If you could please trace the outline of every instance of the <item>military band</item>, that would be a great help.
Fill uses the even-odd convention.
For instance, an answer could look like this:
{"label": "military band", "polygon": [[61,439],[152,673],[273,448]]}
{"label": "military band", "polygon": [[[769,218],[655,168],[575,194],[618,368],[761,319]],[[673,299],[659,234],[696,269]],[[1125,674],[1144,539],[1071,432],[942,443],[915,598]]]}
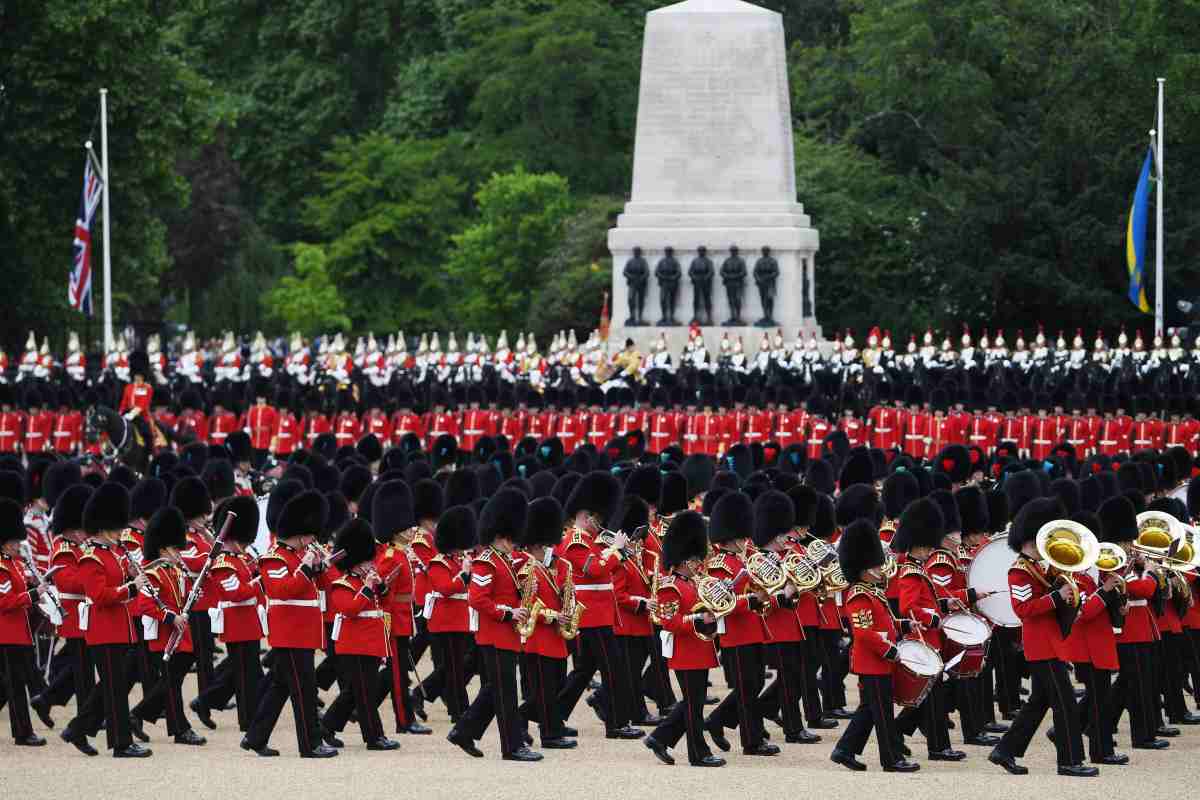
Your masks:
{"label": "military band", "polygon": [[[391,716],[400,735],[439,733],[470,757],[485,757],[481,741],[495,721],[503,760],[535,764],[590,745],[571,721],[593,712],[616,745],[639,738],[661,763],[674,764],[684,739],[688,765],[713,768],[726,763],[709,749],[789,760],[796,746],[832,741],[831,761],[854,772],[873,732],[883,771],[915,772],[918,734],[929,762],[989,761],[1017,776],[1048,715],[1059,775],[1084,778],[1137,761],[1137,750],[1162,749],[1200,718],[1186,703],[1200,669],[1194,591],[1200,571],[1200,482],[1194,457],[1182,446],[1103,458],[1080,457],[1059,441],[1039,460],[1000,440],[991,456],[948,442],[929,458],[864,446],[840,449],[822,441],[816,458],[767,460],[767,448],[736,444],[720,457],[678,450],[632,459],[585,441],[565,458],[561,439],[547,438],[521,465],[475,453],[459,458],[457,440],[440,435],[433,449],[390,447],[346,424],[353,443],[329,458],[301,446],[268,475],[252,480],[240,444],[139,451],[141,460],[104,465],[55,458],[36,467],[7,456],[0,469],[0,657],[12,736],[17,745],[42,746],[31,712],[49,726],[57,706],[76,706],[60,738],[90,756],[101,727],[114,757],[150,757],[135,737],[201,748],[193,717],[209,729],[237,723],[244,751],[278,757],[270,739],[285,705],[291,705],[300,757],[335,757],[353,723],[368,751],[406,750],[383,730]],[[1133,756],[1117,751],[1114,731],[1127,710]],[[448,728],[420,724],[435,701],[449,712]],[[49,543],[43,560],[30,540],[35,532]],[[456,453],[439,462],[438,446]]]}

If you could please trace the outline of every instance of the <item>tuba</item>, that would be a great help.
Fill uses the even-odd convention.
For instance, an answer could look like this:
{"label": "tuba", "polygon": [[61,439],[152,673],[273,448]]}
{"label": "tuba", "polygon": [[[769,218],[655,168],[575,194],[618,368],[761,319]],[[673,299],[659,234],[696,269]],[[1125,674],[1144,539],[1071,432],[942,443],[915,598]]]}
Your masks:
{"label": "tuba", "polygon": [[571,640],[577,637],[579,632],[579,624],[586,606],[577,600],[573,574],[573,570],[567,569],[561,592],[562,608],[560,613],[563,620],[559,626],[559,633],[565,640]]}
{"label": "tuba", "polygon": [[[1094,566],[1098,574],[1097,585],[1101,582],[1100,578],[1102,573],[1122,573],[1128,565],[1128,556],[1120,546],[1109,542],[1100,542],[1098,548],[1098,556]],[[1112,597],[1102,593],[1112,626],[1118,633],[1123,627],[1123,621],[1128,609],[1128,589],[1124,579],[1118,576],[1115,588],[1118,595]]]}
{"label": "tuba", "polygon": [[1094,566],[1100,554],[1099,543],[1094,533],[1084,526],[1071,520],[1059,519],[1043,525],[1036,535],[1036,544],[1039,555],[1050,566],[1050,573],[1056,580],[1057,585],[1068,584],[1071,588],[1071,596],[1068,601],[1071,606],[1078,608],[1080,601],[1080,593],[1072,575],[1089,569]]}

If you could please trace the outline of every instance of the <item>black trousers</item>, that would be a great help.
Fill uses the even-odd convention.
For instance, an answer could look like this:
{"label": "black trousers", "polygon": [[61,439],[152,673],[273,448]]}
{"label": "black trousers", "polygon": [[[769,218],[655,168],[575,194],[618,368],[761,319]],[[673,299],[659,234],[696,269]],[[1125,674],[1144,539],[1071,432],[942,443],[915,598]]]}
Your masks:
{"label": "black trousers", "polygon": [[518,710],[523,721],[537,723],[542,740],[562,737],[564,724],[558,713],[557,699],[566,670],[566,660],[533,653],[524,653],[521,657],[521,674],[526,684],[526,692]]}
{"label": "black trousers", "polygon": [[763,655],[763,646],[759,644],[750,644],[729,648],[721,648],[720,659],[730,691],[709,716],[705,723],[711,727],[738,728],[741,744],[744,750],[755,748],[764,741],[763,716],[758,700],[765,681]]}
{"label": "black trousers", "polygon": [[997,658],[996,647],[991,647],[983,671],[977,679],[979,690],[977,698],[979,719],[982,726],[996,722],[995,667],[993,662]]}
{"label": "black trousers", "polygon": [[[401,690],[400,698],[395,696],[391,661],[384,660],[381,668],[378,663],[373,693],[376,707],[391,695],[393,712],[398,732],[413,721],[411,702],[409,697],[410,681],[409,671],[410,663],[410,639],[406,636],[394,636],[392,640],[392,650],[395,658]],[[344,694],[347,688],[343,682],[341,690]]]}
{"label": "black trousers", "polygon": [[1124,710],[1128,708],[1130,719],[1131,738],[1134,745],[1151,741],[1156,738],[1155,687],[1152,654],[1153,643],[1118,643],[1119,675],[1112,685],[1110,711],[1110,730],[1115,728]]}
{"label": "black trousers", "polygon": [[[622,657],[622,663],[627,675],[627,680],[631,689],[630,696],[631,720],[644,720],[651,714],[645,702],[646,696],[642,676],[644,666],[649,658],[652,640],[649,636],[617,636]],[[657,638],[652,642],[657,645]]]}
{"label": "black trousers", "polygon": [[765,644],[765,661],[775,670],[775,677],[765,690],[760,699],[759,709],[765,719],[781,715],[785,735],[797,734],[805,727],[801,709],[801,701],[805,694],[806,668],[802,641]]}
{"label": "black trousers", "polygon": [[1193,700],[1196,706],[1200,708],[1200,629],[1185,629],[1188,645],[1186,667],[1190,677]]}
{"label": "black trousers", "polygon": [[960,724],[960,732],[965,740],[982,734],[983,721],[980,711],[980,697],[982,689],[980,676],[952,678],[949,682],[947,688],[953,695],[955,706],[958,712]]}
{"label": "black trousers", "polygon": [[214,644],[211,623],[211,617],[207,611],[193,611],[188,614],[196,666],[198,692],[202,694],[207,689],[213,680],[214,670]]}
{"label": "black trousers", "polygon": [[1002,714],[1015,714],[1021,706],[1020,697],[1021,678],[1026,670],[1023,653],[1020,648],[1020,628],[996,627],[993,632],[994,654],[993,660],[996,680],[996,703]]}
{"label": "black trousers", "polygon": [[140,683],[143,697],[153,690],[160,677],[161,659],[157,654],[150,652],[148,644],[142,638],[140,623],[136,628],[138,640],[133,643],[126,652],[125,672],[129,683],[129,691],[132,692],[134,683]]}
{"label": "black trousers", "polygon": [[426,700],[440,696],[444,701],[452,722],[457,722],[469,705],[467,689],[472,673],[469,669],[468,657],[473,648],[473,638],[469,632],[438,632],[430,634],[432,650],[437,667],[422,683],[422,691]]}
{"label": "black trousers", "polygon": [[671,682],[670,671],[666,660],[661,653],[660,628],[655,627],[649,643],[650,662],[642,673],[642,685],[644,696],[654,701],[660,716],[666,716],[677,701]]}
{"label": "black trousers", "polygon": [[236,698],[239,731],[244,732],[248,730],[257,707],[259,690],[264,675],[260,661],[261,654],[260,641],[254,640],[241,642],[226,642],[227,656],[209,688],[197,698],[200,705],[207,709],[222,708],[232,699]]}
{"label": "black trousers", "polygon": [[1074,667],[1076,679],[1085,686],[1085,695],[1078,701],[1077,706],[1079,719],[1084,723],[1083,728],[1088,740],[1088,754],[1091,761],[1098,763],[1105,757],[1114,753],[1115,745],[1109,722],[1111,716],[1110,698],[1112,671],[1098,669],[1087,663],[1075,663]]}
{"label": "black trousers", "polygon": [[324,639],[325,645],[324,649],[325,657],[316,667],[315,676],[317,686],[320,691],[328,691],[339,678],[339,672],[336,661],[336,643],[332,636],[333,622],[324,623],[325,632]]}
{"label": "black trousers", "polygon": [[819,634],[819,644],[822,655],[820,684],[822,697],[822,709],[827,714],[837,708],[844,708],[847,703],[843,681],[848,672],[843,655],[840,651],[841,631],[820,629]]}
{"label": "black trousers", "polygon": [[274,648],[270,655],[270,668],[260,694],[260,700],[246,737],[249,744],[256,750],[267,745],[285,703],[290,699],[294,715],[298,749],[302,754],[311,752],[321,743],[320,728],[316,708],[317,692],[315,678],[314,651],[310,649]]}
{"label": "black trousers", "polygon": [[695,764],[712,755],[704,736],[704,710],[707,693],[708,669],[703,669],[673,670],[682,693],[682,700],[675,705],[667,716],[651,733],[652,738],[668,747],[673,747],[686,735],[689,763]]}
{"label": "black trousers", "polygon": [[859,676],[860,703],[838,741],[836,748],[855,755],[862,754],[873,729],[875,729],[881,765],[887,767],[902,759],[897,747],[900,737],[896,729],[893,705],[893,684],[891,675],[875,676]]}
{"label": "black trousers", "polygon": [[193,653],[178,651],[172,655],[165,668],[160,669],[158,681],[137,706],[132,709],[132,715],[138,719],[153,724],[165,715],[168,735],[176,736],[191,730],[191,725],[185,714],[182,691],[182,684],[195,661]]}
{"label": "black trousers", "polygon": [[1183,691],[1183,674],[1188,662],[1189,644],[1185,633],[1164,632],[1159,651],[1158,665],[1159,685],[1162,697],[1162,706],[1169,722],[1179,722],[1187,712]]}
{"label": "black trousers", "polygon": [[497,718],[502,754],[509,755],[524,746],[523,737],[524,726],[518,711],[516,670],[519,654],[515,651],[505,650],[489,645],[479,645],[478,650],[486,680],[473,702],[456,725],[458,731],[477,741],[481,738],[493,719]]}
{"label": "black trousers", "polygon": [[111,749],[123,749],[132,743],[129,721],[129,682],[126,670],[126,659],[131,645],[125,644],[101,644],[87,647],[99,673],[99,680],[63,733],[68,737],[78,735],[95,736],[103,725],[106,730],[107,746]]}
{"label": "black trousers", "polygon": [[336,732],[343,731],[352,710],[356,711],[358,722],[364,742],[369,743],[385,737],[378,708],[380,703],[374,699],[377,693],[376,686],[379,679],[381,658],[375,656],[339,654],[336,660],[340,678],[341,691],[325,712],[323,724],[326,729]]}
{"label": "black trousers", "polygon": [[81,707],[95,685],[95,668],[84,638],[67,638],[55,659],[55,670],[52,674],[50,683],[44,693],[54,707],[65,705],[74,697],[77,707]]}
{"label": "black trousers", "polygon": [[996,748],[999,753],[1017,758],[1024,756],[1029,744],[1048,710],[1052,710],[1058,766],[1079,765],[1083,760],[1083,745],[1074,696],[1074,690],[1063,662],[1055,660],[1028,661],[1031,678],[1031,691],[1028,699],[1021,707],[1012,725]]}
{"label": "black trousers", "polygon": [[816,626],[805,626],[804,631],[805,638],[801,645],[804,662],[803,706],[804,714],[810,723],[823,717],[820,682],[818,678],[818,671],[822,668],[824,661],[824,653],[820,641],[820,629]]}
{"label": "black trousers", "polygon": [[919,728],[925,736],[929,753],[939,752],[950,748],[948,721],[948,714],[946,708],[946,683],[937,679],[926,697],[919,706],[906,708],[896,716],[896,726],[900,733],[909,737]]}
{"label": "black trousers", "polygon": [[631,690],[626,669],[622,669],[623,658],[620,651],[620,645],[611,627],[592,627],[581,629],[576,641],[577,647],[574,657],[574,669],[568,674],[558,698],[560,717],[567,721],[595,673],[599,670],[607,704],[605,726],[609,731],[628,726],[631,720]]}
{"label": "black trousers", "polygon": [[0,645],[0,667],[3,671],[4,688],[7,697],[11,730],[14,739],[31,736],[33,732],[28,703],[29,689],[33,677],[31,645],[10,645]]}

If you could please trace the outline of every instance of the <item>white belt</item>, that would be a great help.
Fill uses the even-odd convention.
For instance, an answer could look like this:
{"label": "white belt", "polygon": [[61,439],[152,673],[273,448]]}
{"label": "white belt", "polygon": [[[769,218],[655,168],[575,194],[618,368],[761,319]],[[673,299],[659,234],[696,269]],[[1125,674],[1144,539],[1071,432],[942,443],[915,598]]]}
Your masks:
{"label": "white belt", "polygon": [[1137,600],[1130,600],[1127,605],[1130,607],[1143,607],[1148,605],[1148,601],[1145,599],[1141,599]]}
{"label": "white belt", "polygon": [[605,584],[577,584],[575,587],[576,591],[593,591],[612,590],[614,587],[612,583]]}
{"label": "white belt", "polygon": [[875,431],[876,434],[890,433],[893,430],[890,428],[876,428]]}
{"label": "white belt", "polygon": [[218,608],[222,610],[229,608],[256,606],[258,602],[257,598],[250,598],[242,601],[220,601],[218,604]]}
{"label": "white belt", "polygon": [[249,598],[242,601],[220,601],[215,609],[210,609],[210,616],[212,619],[212,628],[214,633],[222,634],[225,632],[224,623],[225,610],[229,608],[257,606],[258,602],[257,598]]}
{"label": "white belt", "polygon": [[90,617],[90,608],[93,602],[85,596],[78,607],[79,623],[79,627],[81,631],[86,631],[89,629]]}
{"label": "white belt", "polygon": [[58,595],[60,600],[81,601],[81,602],[86,600],[86,595],[67,593],[59,592]]}
{"label": "white belt", "polygon": [[268,607],[288,606],[299,607],[320,608],[320,601],[316,599],[290,600],[280,600],[268,598]]}
{"label": "white belt", "polygon": [[470,429],[465,431],[464,430],[464,435],[481,435],[485,433],[485,431],[481,429]]}
{"label": "white belt", "polygon": [[468,593],[458,593],[447,596],[435,591],[431,591],[426,594],[421,613],[426,620],[430,620],[437,600],[441,598],[460,600],[464,601],[468,599]]}

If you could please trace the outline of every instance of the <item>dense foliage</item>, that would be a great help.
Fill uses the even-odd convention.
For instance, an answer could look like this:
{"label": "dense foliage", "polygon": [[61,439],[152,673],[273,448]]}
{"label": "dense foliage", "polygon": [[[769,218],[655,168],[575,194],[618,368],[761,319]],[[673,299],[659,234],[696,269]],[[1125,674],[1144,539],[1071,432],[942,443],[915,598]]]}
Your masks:
{"label": "dense foliage", "polygon": [[[605,238],[629,186],[644,14],[668,0],[185,0],[168,4],[145,0],[11,0],[0,7],[0,260],[8,283],[0,339],[11,351],[27,328],[85,327],[63,299],[87,136],[96,137],[97,89],[110,89],[114,283],[118,319],[150,328],[167,321],[191,324],[205,334],[226,326],[320,329],[533,328],[544,342],[552,328],[595,326],[608,280]],[[878,323],[897,329],[961,324],[1063,328],[1149,324],[1124,298],[1123,222],[1153,122],[1155,77],[1168,79],[1167,297],[1193,296],[1200,198],[1198,116],[1200,1],[1168,0],[758,0],[784,14],[792,81],[799,196],[822,235],[818,266],[818,314],[827,330]]]}

